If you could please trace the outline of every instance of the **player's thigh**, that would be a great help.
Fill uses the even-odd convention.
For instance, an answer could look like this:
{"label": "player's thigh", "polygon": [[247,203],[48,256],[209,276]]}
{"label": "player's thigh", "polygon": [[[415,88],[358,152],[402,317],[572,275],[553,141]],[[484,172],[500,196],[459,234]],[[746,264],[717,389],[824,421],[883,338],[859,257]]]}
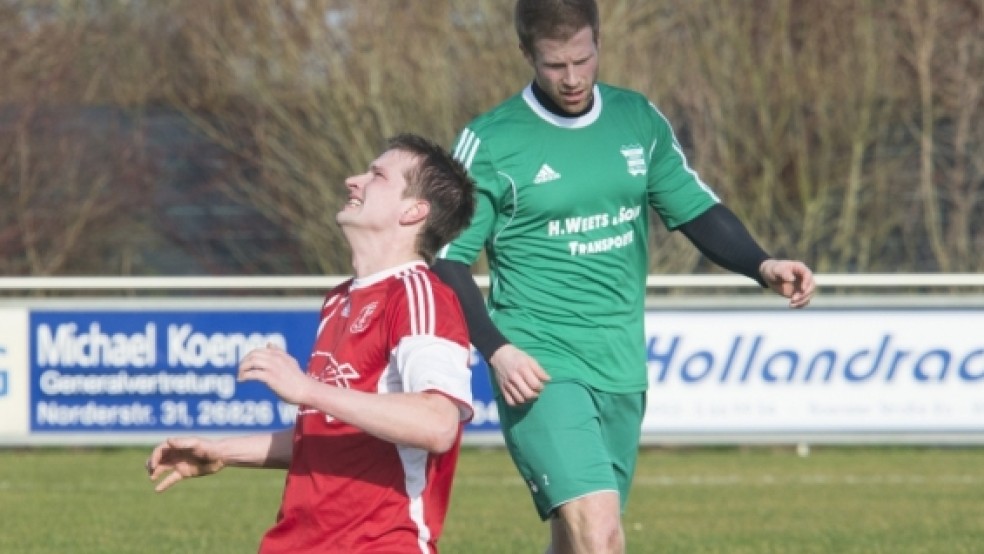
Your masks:
{"label": "player's thigh", "polygon": [[620,394],[596,392],[595,397],[601,419],[600,423],[605,443],[605,447],[610,459],[621,501],[621,511],[625,509],[637,463],[641,432],[641,425],[645,410],[645,393]]}
{"label": "player's thigh", "polygon": [[[626,480],[619,475],[624,462],[614,458],[609,450],[613,444],[603,426],[606,419],[599,411],[600,402],[595,392],[577,382],[549,383],[536,401],[518,407],[500,406],[500,415],[507,446],[520,473],[528,485],[541,518],[547,519],[555,508],[573,500],[601,491],[609,491],[625,496]],[[619,456],[627,449],[619,440],[615,442]]]}

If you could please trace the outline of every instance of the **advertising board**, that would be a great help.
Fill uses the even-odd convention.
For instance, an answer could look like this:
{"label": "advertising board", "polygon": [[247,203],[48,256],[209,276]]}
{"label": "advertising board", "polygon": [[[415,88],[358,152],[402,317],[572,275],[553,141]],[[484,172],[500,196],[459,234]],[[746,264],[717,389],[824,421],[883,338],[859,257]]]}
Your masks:
{"label": "advertising board", "polygon": [[26,436],[28,432],[28,390],[30,377],[28,371],[27,357],[28,327],[27,323],[28,311],[22,308],[0,308],[0,436]]}
{"label": "advertising board", "polygon": [[812,310],[798,311],[654,311],[647,314],[647,348],[651,388],[643,432],[662,436],[714,434],[779,434],[807,436],[817,433],[868,434],[945,433],[981,434],[984,428],[984,313],[980,309]]}
{"label": "advertising board", "polygon": [[[293,423],[297,408],[278,399],[263,383],[236,381],[238,360],[252,348],[272,344],[287,351],[303,366],[309,354],[317,326],[318,310],[78,310],[43,310],[11,309],[0,312],[0,443],[89,443],[140,442],[145,437],[192,433],[223,434],[279,430]],[[498,431],[498,418],[480,356],[473,355],[474,373],[475,415],[468,426],[468,431]]]}
{"label": "advertising board", "polygon": [[[643,427],[644,442],[742,443],[752,436],[776,441],[808,441],[824,436],[875,441],[917,435],[920,442],[951,434],[975,443],[984,439],[984,310],[952,308],[898,309],[812,309],[801,311],[778,309],[688,309],[647,311],[645,345],[650,383]],[[278,400],[262,383],[236,381],[237,361],[252,348],[272,343],[286,350],[304,365],[313,342],[318,309],[280,309],[273,303],[261,309],[139,309],[56,309],[0,308],[0,444],[108,444],[149,441],[173,434],[233,434],[282,429],[293,422],[295,407]],[[478,355],[472,354],[475,417],[466,427],[466,441],[502,443],[487,368]]]}

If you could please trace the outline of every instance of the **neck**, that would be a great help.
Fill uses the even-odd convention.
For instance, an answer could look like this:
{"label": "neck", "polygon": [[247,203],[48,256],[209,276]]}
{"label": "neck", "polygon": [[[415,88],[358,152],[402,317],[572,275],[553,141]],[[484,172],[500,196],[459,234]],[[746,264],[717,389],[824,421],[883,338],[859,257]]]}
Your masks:
{"label": "neck", "polygon": [[415,244],[403,242],[395,237],[388,237],[384,240],[349,240],[352,252],[352,267],[356,278],[366,277],[386,270],[395,267],[424,259],[415,251]]}
{"label": "neck", "polygon": [[565,111],[551,99],[549,95],[540,88],[535,80],[531,82],[531,89],[535,98],[541,105],[545,109],[551,113],[560,117],[571,118],[582,116],[590,111],[593,106],[593,96],[583,111],[576,113],[570,113]]}
{"label": "neck", "polygon": [[353,253],[352,263],[355,278],[363,278],[397,267],[413,262],[423,262],[423,260],[419,255],[415,255],[392,259],[384,261],[375,257],[361,257]]}

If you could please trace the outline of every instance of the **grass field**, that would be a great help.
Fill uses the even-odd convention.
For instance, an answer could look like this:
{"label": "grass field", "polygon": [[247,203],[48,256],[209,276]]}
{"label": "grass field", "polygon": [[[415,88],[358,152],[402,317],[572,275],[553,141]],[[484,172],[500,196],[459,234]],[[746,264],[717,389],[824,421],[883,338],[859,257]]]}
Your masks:
{"label": "grass field", "polygon": [[[788,448],[644,450],[625,521],[629,553],[778,553],[951,554],[984,552],[984,449],[817,447],[808,457],[798,457]],[[283,476],[275,471],[232,469],[208,478],[182,483],[164,495],[155,495],[142,467],[149,449],[0,449],[0,553],[254,553],[258,539],[276,514]],[[470,448],[463,451],[450,515],[441,544],[444,553],[540,553],[545,545],[546,526],[538,521],[523,486],[503,450]]]}

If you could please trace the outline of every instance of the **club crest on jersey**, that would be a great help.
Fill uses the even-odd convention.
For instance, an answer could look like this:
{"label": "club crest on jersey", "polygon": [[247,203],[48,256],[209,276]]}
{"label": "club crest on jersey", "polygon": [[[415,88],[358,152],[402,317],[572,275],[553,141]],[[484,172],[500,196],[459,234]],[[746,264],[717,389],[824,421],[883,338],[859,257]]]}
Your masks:
{"label": "club crest on jersey", "polygon": [[628,173],[633,176],[642,176],[646,175],[647,171],[645,160],[645,151],[641,145],[635,144],[634,145],[622,146],[620,150],[626,160]]}
{"label": "club crest on jersey", "polygon": [[350,332],[354,334],[360,333],[366,330],[371,320],[372,316],[375,312],[378,306],[378,302],[373,302],[362,308],[362,309],[350,327]]}

